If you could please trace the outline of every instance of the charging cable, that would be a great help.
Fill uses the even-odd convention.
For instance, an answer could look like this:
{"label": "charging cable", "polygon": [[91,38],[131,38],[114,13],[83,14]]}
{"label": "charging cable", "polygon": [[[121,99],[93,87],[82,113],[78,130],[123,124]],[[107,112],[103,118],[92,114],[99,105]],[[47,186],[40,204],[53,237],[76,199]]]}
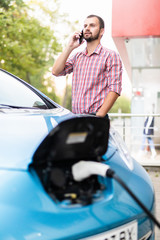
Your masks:
{"label": "charging cable", "polygon": [[145,206],[136,196],[128,187],[124,182],[123,180],[119,178],[115,172],[107,165],[102,163],[90,161],[80,161],[72,166],[72,171],[73,177],[75,181],[81,181],[91,176],[92,175],[99,175],[103,177],[107,177],[115,179],[130,195],[144,211],[160,229],[160,224],[154,216]]}

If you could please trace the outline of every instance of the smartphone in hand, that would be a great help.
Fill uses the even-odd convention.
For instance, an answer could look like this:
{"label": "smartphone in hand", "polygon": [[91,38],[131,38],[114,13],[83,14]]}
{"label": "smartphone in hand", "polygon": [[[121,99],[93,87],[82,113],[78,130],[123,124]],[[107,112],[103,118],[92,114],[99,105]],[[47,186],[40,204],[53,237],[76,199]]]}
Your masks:
{"label": "smartphone in hand", "polygon": [[82,29],[81,34],[79,40],[80,45],[81,44],[83,40],[83,31]]}

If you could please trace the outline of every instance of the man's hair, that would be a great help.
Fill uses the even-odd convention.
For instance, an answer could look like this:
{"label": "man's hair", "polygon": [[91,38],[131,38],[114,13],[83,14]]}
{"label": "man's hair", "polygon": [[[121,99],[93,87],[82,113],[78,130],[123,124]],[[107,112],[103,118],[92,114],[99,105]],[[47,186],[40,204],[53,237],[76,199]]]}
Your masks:
{"label": "man's hair", "polygon": [[96,15],[93,14],[86,17],[89,18],[95,17],[99,20],[100,28],[100,29],[105,28],[104,20],[100,17]]}

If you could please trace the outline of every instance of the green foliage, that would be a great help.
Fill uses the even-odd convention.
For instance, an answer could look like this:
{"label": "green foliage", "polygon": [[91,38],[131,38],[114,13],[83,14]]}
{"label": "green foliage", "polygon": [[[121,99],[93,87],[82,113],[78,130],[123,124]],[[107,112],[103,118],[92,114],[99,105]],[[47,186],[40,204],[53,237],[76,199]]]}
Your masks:
{"label": "green foliage", "polygon": [[130,113],[131,111],[131,103],[129,99],[123,96],[120,96],[114,104],[113,106],[109,112],[110,113],[118,113],[120,109],[121,113]]}
{"label": "green foliage", "polygon": [[63,105],[62,103],[63,107],[64,107],[71,111],[72,111],[72,95],[71,97],[72,93],[71,95],[72,89],[71,91],[72,87],[72,86],[68,84],[67,85],[65,91],[64,99],[63,100]]}
{"label": "green foliage", "polygon": [[0,33],[1,31],[0,40],[0,58],[2,67],[14,73],[29,82],[30,82],[30,75],[38,74],[42,68],[46,66],[55,53],[57,53],[61,48],[54,36],[54,32],[49,29],[51,28],[41,26],[38,20],[28,16],[26,11],[19,10],[18,6],[17,9],[11,9],[6,12],[1,12],[0,17]]}
{"label": "green foliage", "polygon": [[0,8],[5,8],[3,9],[7,10],[12,7],[13,7],[14,3],[16,5],[22,6],[23,4],[23,0],[0,0]]}
{"label": "green foliage", "polygon": [[[28,7],[24,5],[22,0],[18,0],[14,1],[10,0],[1,0],[0,5],[0,67],[16,75],[35,86],[42,90],[48,96],[47,87],[43,87],[43,77],[45,73],[53,63],[55,55],[62,49],[57,38],[55,36],[54,30],[47,26],[42,25],[42,23],[37,19],[28,14]],[[50,97],[52,94],[52,99],[56,100],[57,98],[56,93],[50,94]]]}
{"label": "green foliage", "polygon": [[[50,76],[46,78],[46,73],[49,72],[51,76],[51,70],[48,69],[53,65],[54,59],[58,53],[62,51],[62,45],[65,46],[65,39],[68,39],[68,33],[75,30],[75,26],[79,24],[76,22],[72,23],[67,20],[67,15],[61,14],[59,10],[61,1],[59,0],[0,0],[0,67],[16,75],[34,86],[52,99],[59,103],[60,103],[60,99],[56,94],[53,82],[53,77]],[[60,26],[59,29],[59,37],[61,34],[62,44],[58,38],[56,27],[61,25],[65,26],[66,31],[60,31]],[[71,107],[71,96],[66,99],[66,107],[70,109]],[[47,81],[47,85],[43,84]],[[48,89],[52,89],[51,93]]]}

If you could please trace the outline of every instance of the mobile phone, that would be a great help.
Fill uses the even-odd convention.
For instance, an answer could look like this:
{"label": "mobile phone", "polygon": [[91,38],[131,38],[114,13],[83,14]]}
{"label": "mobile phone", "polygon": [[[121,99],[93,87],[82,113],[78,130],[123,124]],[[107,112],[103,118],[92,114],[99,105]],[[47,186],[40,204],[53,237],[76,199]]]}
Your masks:
{"label": "mobile phone", "polygon": [[81,44],[83,40],[83,31],[82,29],[81,34],[79,40],[80,45]]}

